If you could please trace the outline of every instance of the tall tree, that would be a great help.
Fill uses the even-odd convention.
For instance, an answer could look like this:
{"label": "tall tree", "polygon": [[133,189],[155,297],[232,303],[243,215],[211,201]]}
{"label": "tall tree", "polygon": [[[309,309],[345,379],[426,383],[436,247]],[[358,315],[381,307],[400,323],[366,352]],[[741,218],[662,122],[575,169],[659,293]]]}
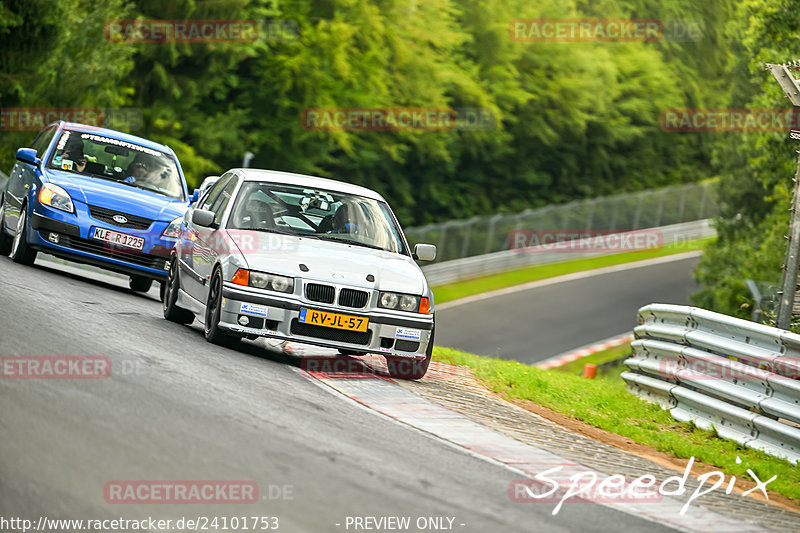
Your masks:
{"label": "tall tree", "polygon": [[[715,244],[708,247],[696,272],[696,277],[703,285],[703,289],[692,298],[695,304],[722,312],[748,317],[753,303],[745,284],[746,278],[776,283],[780,281],[788,227],[792,181],[796,168],[796,142],[788,140],[788,131],[730,134],[720,140],[716,155],[722,167],[721,192],[723,211],[717,225],[719,237]],[[796,40],[800,32],[800,13],[795,2],[790,0],[744,0],[729,30],[729,38],[736,52],[737,61],[731,67],[736,70],[730,100],[730,106],[780,110],[791,108],[778,84],[764,68],[765,63],[778,63],[797,56]]]}

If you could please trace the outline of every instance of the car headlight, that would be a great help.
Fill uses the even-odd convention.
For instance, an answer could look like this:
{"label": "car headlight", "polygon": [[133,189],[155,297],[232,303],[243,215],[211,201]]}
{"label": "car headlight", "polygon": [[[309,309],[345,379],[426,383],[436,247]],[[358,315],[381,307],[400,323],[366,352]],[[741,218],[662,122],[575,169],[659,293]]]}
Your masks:
{"label": "car headlight", "polygon": [[399,299],[397,294],[393,293],[385,292],[387,293],[381,293],[379,304],[380,308],[381,307],[392,309],[396,308],[398,303]]}
{"label": "car headlight", "polygon": [[388,292],[381,292],[380,295],[378,305],[383,308],[400,310],[407,312],[420,312],[420,305],[422,298],[418,296]]}
{"label": "car headlight", "polygon": [[180,238],[181,229],[181,225],[183,221],[183,215],[173,220],[162,233],[162,237],[176,239]]}
{"label": "car headlight", "polygon": [[277,292],[290,293],[294,292],[294,279],[290,277],[248,270],[239,268],[233,277],[232,282],[236,284],[246,286],[277,291]]}
{"label": "car headlight", "polygon": [[72,213],[74,213],[74,206],[71,198],[65,190],[59,186],[51,183],[45,183],[41,188],[38,197],[40,203],[54,208]]}

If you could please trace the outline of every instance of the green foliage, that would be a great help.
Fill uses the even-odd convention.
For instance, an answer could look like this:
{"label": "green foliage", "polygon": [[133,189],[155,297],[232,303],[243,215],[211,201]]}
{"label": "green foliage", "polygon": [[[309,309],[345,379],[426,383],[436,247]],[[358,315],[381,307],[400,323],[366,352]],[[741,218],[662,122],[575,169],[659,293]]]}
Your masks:
{"label": "green foliage", "polygon": [[[728,134],[718,143],[714,154],[722,169],[720,195],[723,205],[722,216],[717,222],[719,237],[715,244],[709,246],[695,274],[703,289],[691,298],[694,304],[728,314],[749,318],[753,302],[745,284],[745,278],[776,283],[781,280],[791,202],[792,179],[797,168],[796,143],[788,139],[788,132]],[[792,1],[748,0],[742,2],[736,15],[728,30],[728,38],[737,52],[737,61],[732,63],[730,107],[768,108],[785,109],[790,107],[778,84],[764,67],[764,63],[780,63],[797,56],[796,36],[800,27],[800,13]]]}
{"label": "green foliage", "polygon": [[[733,0],[716,0],[699,4],[690,0],[606,0],[602,2],[543,0],[372,0],[178,0],[167,4],[153,0],[90,2],[86,0],[0,1],[0,105],[5,106],[137,106],[145,120],[135,133],[170,145],[177,153],[192,186],[207,176],[240,165],[246,151],[256,154],[250,166],[322,175],[373,187],[389,199],[404,225],[512,211],[559,202],[700,179],[713,175],[709,135],[665,133],[658,124],[662,109],[716,105],[727,93],[726,85],[710,72],[725,70],[731,56],[719,34],[732,12]],[[516,42],[508,34],[511,20],[534,18],[583,18],[676,18],[701,21],[706,35],[701,42],[615,43]],[[486,131],[310,131],[300,123],[303,110],[316,107],[393,108],[482,108],[494,115],[496,128]],[[101,35],[105,21],[132,19],[248,19],[263,25],[256,42],[150,44],[109,42]],[[5,133],[0,141],[0,165],[10,169],[15,148],[30,142],[33,133]],[[263,31],[269,22],[289,25],[290,29],[278,34]]]}
{"label": "green foliage", "polygon": [[[105,41],[103,35],[104,21],[122,18],[129,13],[123,0],[109,0],[99,3],[89,0],[18,0],[14,1],[0,1],[0,108],[32,107],[41,108],[119,107],[128,104],[131,86],[126,76],[133,66],[134,49]],[[3,131],[0,140],[0,164],[6,174],[11,169],[16,148],[30,144],[37,132]]]}

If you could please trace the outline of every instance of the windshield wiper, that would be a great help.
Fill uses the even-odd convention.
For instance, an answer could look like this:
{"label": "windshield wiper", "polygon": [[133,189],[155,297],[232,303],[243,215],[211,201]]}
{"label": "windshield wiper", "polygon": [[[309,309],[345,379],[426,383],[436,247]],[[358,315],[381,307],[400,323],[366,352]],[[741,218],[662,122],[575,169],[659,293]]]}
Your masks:
{"label": "windshield wiper", "polygon": [[356,241],[339,237],[332,237],[325,234],[325,236],[319,236],[323,240],[328,240],[364,247],[371,248],[369,249],[385,250],[379,246],[366,243],[360,241]]}
{"label": "windshield wiper", "polygon": [[[154,185],[150,186],[146,186],[145,184],[140,184],[133,182],[127,182],[123,180],[115,180],[112,178],[106,178],[113,181],[152,192],[156,192],[158,194],[171,197],[166,190],[160,187]],[[102,176],[97,175],[98,177]]]}
{"label": "windshield wiper", "polygon": [[123,180],[117,180],[118,182],[119,183],[130,186],[138,188],[145,190],[153,190],[148,187],[138,184],[137,183]]}
{"label": "windshield wiper", "polygon": [[254,231],[272,233],[284,235],[297,236],[303,236],[305,235],[300,235],[290,232],[277,229],[259,228],[229,228],[229,229],[250,231]]}

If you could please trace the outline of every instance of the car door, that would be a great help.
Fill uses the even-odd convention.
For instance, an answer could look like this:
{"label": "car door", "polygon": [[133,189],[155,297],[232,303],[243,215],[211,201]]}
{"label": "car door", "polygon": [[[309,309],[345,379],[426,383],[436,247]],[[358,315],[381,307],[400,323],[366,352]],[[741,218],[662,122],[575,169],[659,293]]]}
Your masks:
{"label": "car door", "polygon": [[[36,167],[16,160],[8,181],[7,194],[3,205],[4,213],[4,223],[9,230],[15,231],[21,207],[28,192],[36,183]],[[30,147],[34,149],[40,159],[46,155],[47,149],[56,131],[56,126],[51,126],[39,133]]]}
{"label": "car door", "polygon": [[196,245],[195,264],[195,271],[205,280],[203,298],[205,302],[209,280],[218,257],[229,253],[222,223],[225,214],[229,206],[239,181],[235,176],[231,176],[222,186],[220,192],[213,201],[208,210],[215,213],[214,228],[202,228],[206,231],[198,232],[198,237]]}
{"label": "car door", "polygon": [[181,239],[179,262],[180,282],[184,291],[193,298],[201,302],[204,297],[204,289],[205,281],[196,270],[196,264],[201,261],[194,256],[198,254],[202,255],[204,252],[198,241],[202,235],[212,230],[201,227],[194,224],[191,219],[193,210],[198,209],[209,210],[221,192],[230,176],[219,180],[210,187],[195,205],[191,206],[187,212],[186,223],[186,229],[183,233]]}

